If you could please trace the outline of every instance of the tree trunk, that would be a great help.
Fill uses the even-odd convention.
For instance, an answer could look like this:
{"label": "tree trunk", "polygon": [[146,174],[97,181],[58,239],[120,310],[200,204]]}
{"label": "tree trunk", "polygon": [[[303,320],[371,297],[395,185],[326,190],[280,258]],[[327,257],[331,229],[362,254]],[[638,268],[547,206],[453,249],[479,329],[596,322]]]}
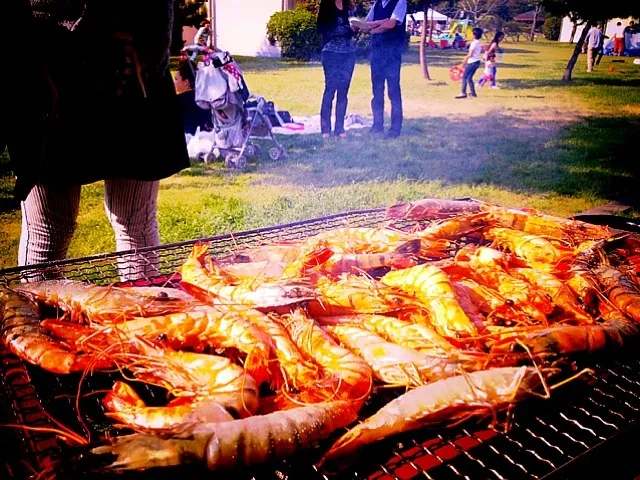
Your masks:
{"label": "tree trunk", "polygon": [[431,80],[427,62],[426,53],[427,27],[428,15],[428,11],[431,1],[429,0],[424,0],[423,5],[424,18],[423,23],[423,28],[421,29],[420,50],[420,62],[422,70],[423,76],[426,80]]}
{"label": "tree trunk", "polygon": [[572,71],[578,59],[588,32],[592,25],[591,21],[587,21],[581,35],[574,49],[572,56],[569,61],[565,69],[562,79],[564,81],[572,81]]}
{"label": "tree trunk", "polygon": [[536,5],[533,18],[530,35],[529,39],[533,42],[535,39],[535,33],[537,22],[538,15],[540,10],[540,5]]}
{"label": "tree trunk", "polygon": [[571,34],[569,39],[569,43],[573,43],[577,29],[578,25],[577,22],[572,22],[572,29]]}
{"label": "tree trunk", "polygon": [[430,22],[429,35],[429,44],[432,40],[433,29],[434,19],[434,11],[432,8],[432,13]]}

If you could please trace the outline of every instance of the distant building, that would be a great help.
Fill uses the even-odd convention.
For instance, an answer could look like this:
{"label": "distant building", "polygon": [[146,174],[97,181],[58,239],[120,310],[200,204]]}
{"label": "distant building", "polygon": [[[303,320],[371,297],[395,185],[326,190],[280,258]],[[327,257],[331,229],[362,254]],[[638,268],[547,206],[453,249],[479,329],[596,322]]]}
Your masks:
{"label": "distant building", "polygon": [[[213,22],[212,29],[215,35],[215,43],[218,48],[228,51],[235,55],[266,57],[279,57],[281,53],[279,48],[270,44],[267,38],[266,25],[272,15],[277,12],[293,9],[299,0],[209,0],[209,5],[213,6]],[[186,27],[183,31],[183,39],[186,44],[191,44],[197,29],[190,27]]]}

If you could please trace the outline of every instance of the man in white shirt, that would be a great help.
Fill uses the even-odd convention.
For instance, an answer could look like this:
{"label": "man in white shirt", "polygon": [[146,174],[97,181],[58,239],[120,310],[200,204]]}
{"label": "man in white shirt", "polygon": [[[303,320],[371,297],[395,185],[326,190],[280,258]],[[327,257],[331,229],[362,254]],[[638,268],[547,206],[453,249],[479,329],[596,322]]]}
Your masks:
{"label": "man in white shirt", "polygon": [[614,43],[613,47],[613,51],[614,55],[619,56],[623,54],[625,45],[624,32],[624,28],[621,22],[617,22],[616,26],[612,30],[612,36]]}
{"label": "man in white shirt", "polygon": [[371,131],[375,134],[383,133],[384,124],[384,96],[385,82],[387,83],[388,95],[391,102],[391,125],[387,134],[387,138],[395,138],[400,135],[403,121],[403,113],[400,83],[400,75],[402,55],[406,40],[405,35],[407,5],[406,0],[376,0],[366,18],[371,30],[371,74],[373,97],[371,103],[374,120]]}

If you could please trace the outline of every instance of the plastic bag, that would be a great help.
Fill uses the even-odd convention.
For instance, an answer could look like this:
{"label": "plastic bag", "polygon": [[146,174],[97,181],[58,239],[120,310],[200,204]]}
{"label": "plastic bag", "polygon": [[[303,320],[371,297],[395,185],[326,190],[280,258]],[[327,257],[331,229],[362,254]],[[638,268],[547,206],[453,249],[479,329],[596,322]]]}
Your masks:
{"label": "plastic bag", "polygon": [[207,65],[201,63],[198,67],[195,82],[195,100],[199,107],[207,110],[211,108],[215,101],[219,99],[225,95],[228,89],[227,78],[225,74],[211,63]]}

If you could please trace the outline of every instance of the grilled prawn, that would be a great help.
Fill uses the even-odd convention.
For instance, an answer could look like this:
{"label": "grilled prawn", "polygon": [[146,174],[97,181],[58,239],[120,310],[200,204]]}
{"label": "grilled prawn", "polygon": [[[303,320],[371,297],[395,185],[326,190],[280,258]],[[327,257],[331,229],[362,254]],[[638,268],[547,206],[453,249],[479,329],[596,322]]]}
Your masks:
{"label": "grilled prawn", "polygon": [[104,469],[117,472],[131,470],[141,470],[157,467],[175,466],[188,463],[204,463],[211,470],[230,469],[240,465],[252,465],[289,457],[327,437],[334,431],[355,421],[357,417],[350,402],[339,401],[312,405],[234,421],[214,424],[196,424],[183,429],[181,433],[168,437],[140,434],[112,438],[109,445],[97,447],[90,452],[94,455],[116,455],[116,460]]}

